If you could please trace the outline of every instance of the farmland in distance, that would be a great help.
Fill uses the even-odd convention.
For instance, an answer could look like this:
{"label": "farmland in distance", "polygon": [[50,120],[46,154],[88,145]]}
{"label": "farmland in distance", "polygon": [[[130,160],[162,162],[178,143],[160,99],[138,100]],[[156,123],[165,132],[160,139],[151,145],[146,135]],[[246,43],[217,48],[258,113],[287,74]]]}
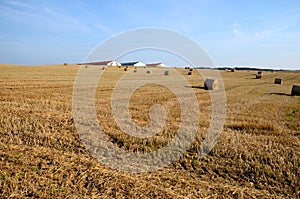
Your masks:
{"label": "farmland in distance", "polygon": [[[198,98],[200,111],[200,122],[197,135],[189,150],[179,159],[169,166],[150,173],[132,174],[114,170],[100,163],[91,156],[81,141],[76,130],[72,114],[72,95],[74,83],[79,66],[75,65],[37,66],[22,66],[0,65],[0,198],[22,198],[26,197],[59,198],[207,198],[298,198],[300,194],[300,96],[290,96],[292,84],[300,84],[300,72],[263,72],[263,79],[255,79],[255,71],[238,71],[232,72],[220,71],[225,85],[227,101],[226,121],[218,142],[207,156],[199,158],[198,151],[210,122],[211,101],[208,91],[200,88],[192,88]],[[107,67],[97,89],[95,105],[99,123],[111,141],[120,148],[137,153],[147,153],[163,147],[173,138],[180,123],[180,109],[176,97],[170,90],[158,85],[146,85],[140,88],[131,96],[130,111],[132,119],[137,125],[146,126],[150,120],[148,112],[151,105],[158,103],[165,107],[168,117],[163,130],[152,138],[146,139],[133,138],[120,130],[115,123],[111,110],[111,95],[118,80],[126,72],[119,67]],[[202,87],[204,79],[196,72],[190,77],[185,69],[177,69],[192,85]],[[282,85],[273,84],[276,77],[281,77],[283,81]]]}

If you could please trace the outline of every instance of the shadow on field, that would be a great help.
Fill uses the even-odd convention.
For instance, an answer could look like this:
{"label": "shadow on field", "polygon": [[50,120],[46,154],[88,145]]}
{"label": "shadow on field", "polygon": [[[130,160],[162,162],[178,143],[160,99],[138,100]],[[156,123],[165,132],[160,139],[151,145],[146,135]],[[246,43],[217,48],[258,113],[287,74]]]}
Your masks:
{"label": "shadow on field", "polygon": [[206,90],[207,89],[203,86],[184,86],[187,88],[194,88]]}
{"label": "shadow on field", "polygon": [[275,95],[288,96],[292,96],[290,94],[282,93],[272,92],[274,93],[268,93],[271,95]]}

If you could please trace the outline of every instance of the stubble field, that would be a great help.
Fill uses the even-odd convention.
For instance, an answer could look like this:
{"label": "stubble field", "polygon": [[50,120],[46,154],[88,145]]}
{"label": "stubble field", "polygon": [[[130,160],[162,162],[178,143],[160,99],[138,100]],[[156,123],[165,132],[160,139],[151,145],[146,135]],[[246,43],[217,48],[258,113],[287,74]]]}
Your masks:
{"label": "stubble field", "polygon": [[[211,103],[208,91],[200,88],[192,88],[198,98],[201,115],[198,133],[189,150],[179,159],[169,166],[153,172],[134,174],[114,170],[100,163],[90,155],[78,136],[72,116],[72,95],[74,82],[79,66],[74,65],[62,66],[49,66],[29,67],[0,65],[0,198],[24,198],[28,197],[41,198],[300,198],[300,96],[290,96],[292,84],[300,84],[300,72],[264,72],[263,79],[255,79],[256,71],[240,71],[232,72],[220,71],[226,88],[227,104],[226,121],[218,143],[209,154],[203,158],[199,158],[198,151],[210,122]],[[137,153],[146,153],[163,147],[173,138],[180,123],[180,110],[176,96],[164,87],[153,84],[141,87],[131,96],[130,111],[133,120],[137,125],[146,126],[150,120],[148,112],[151,105],[158,103],[164,106],[168,116],[164,127],[161,132],[149,139],[134,138],[121,131],[115,122],[111,110],[111,95],[118,80],[126,72],[116,67],[108,67],[99,83],[96,98],[96,109],[99,122],[113,144],[123,149]],[[186,69],[176,69],[187,78],[191,85],[198,87],[204,86],[200,76],[197,72],[188,77]],[[283,85],[277,85],[273,83],[275,77],[282,77]]]}

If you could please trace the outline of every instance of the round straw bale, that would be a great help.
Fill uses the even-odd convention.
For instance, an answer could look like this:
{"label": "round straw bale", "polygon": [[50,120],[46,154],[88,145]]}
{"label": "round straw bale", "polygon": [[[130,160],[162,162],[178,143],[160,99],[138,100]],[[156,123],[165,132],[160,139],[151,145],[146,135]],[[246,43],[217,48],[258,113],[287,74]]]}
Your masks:
{"label": "round straw bale", "polygon": [[149,70],[148,69],[146,73],[148,74],[151,74],[151,71]]}
{"label": "round straw bale", "polygon": [[261,79],[262,78],[262,74],[256,74],[256,79]]}
{"label": "round straw bale", "polygon": [[167,76],[169,75],[169,71],[164,71],[164,75]]}
{"label": "round straw bale", "polygon": [[206,79],[204,83],[204,85],[205,89],[209,90],[213,90],[218,88],[218,81],[214,79]]}
{"label": "round straw bale", "polygon": [[127,68],[124,68],[124,71],[127,71]]}
{"label": "round straw bale", "polygon": [[189,71],[193,71],[193,68],[190,68]]}
{"label": "round straw bale", "polygon": [[292,96],[300,96],[300,85],[293,85],[291,93]]}
{"label": "round straw bale", "polygon": [[231,72],[235,72],[235,71],[234,67],[232,70],[231,68]]}
{"label": "round straw bale", "polygon": [[134,73],[138,72],[137,71],[137,69],[134,69]]}
{"label": "round straw bale", "polygon": [[188,75],[192,75],[192,71],[190,71],[189,70]]}
{"label": "round straw bale", "polygon": [[282,79],[280,78],[275,78],[274,83],[275,84],[282,84]]}
{"label": "round straw bale", "polygon": [[262,73],[261,69],[259,72],[258,70],[258,74],[262,74]]}

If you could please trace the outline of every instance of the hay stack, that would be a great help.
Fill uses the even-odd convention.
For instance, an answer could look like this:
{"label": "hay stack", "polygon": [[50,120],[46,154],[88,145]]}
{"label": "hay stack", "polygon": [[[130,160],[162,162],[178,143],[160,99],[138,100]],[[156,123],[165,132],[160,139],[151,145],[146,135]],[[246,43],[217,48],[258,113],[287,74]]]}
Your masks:
{"label": "hay stack", "polygon": [[169,75],[169,71],[165,71],[164,74],[166,76],[168,76]]}
{"label": "hay stack", "polygon": [[218,88],[218,81],[214,79],[206,79],[204,83],[204,85],[205,89],[209,90],[213,90]]}
{"label": "hay stack", "polygon": [[262,74],[256,74],[256,79],[261,79],[262,78]]}
{"label": "hay stack", "polygon": [[280,78],[275,78],[274,83],[275,84],[282,84],[282,79]]}
{"label": "hay stack", "polygon": [[188,75],[192,75],[192,71],[190,71],[189,70]]}
{"label": "hay stack", "polygon": [[293,85],[291,93],[292,96],[300,96],[300,85]]}

